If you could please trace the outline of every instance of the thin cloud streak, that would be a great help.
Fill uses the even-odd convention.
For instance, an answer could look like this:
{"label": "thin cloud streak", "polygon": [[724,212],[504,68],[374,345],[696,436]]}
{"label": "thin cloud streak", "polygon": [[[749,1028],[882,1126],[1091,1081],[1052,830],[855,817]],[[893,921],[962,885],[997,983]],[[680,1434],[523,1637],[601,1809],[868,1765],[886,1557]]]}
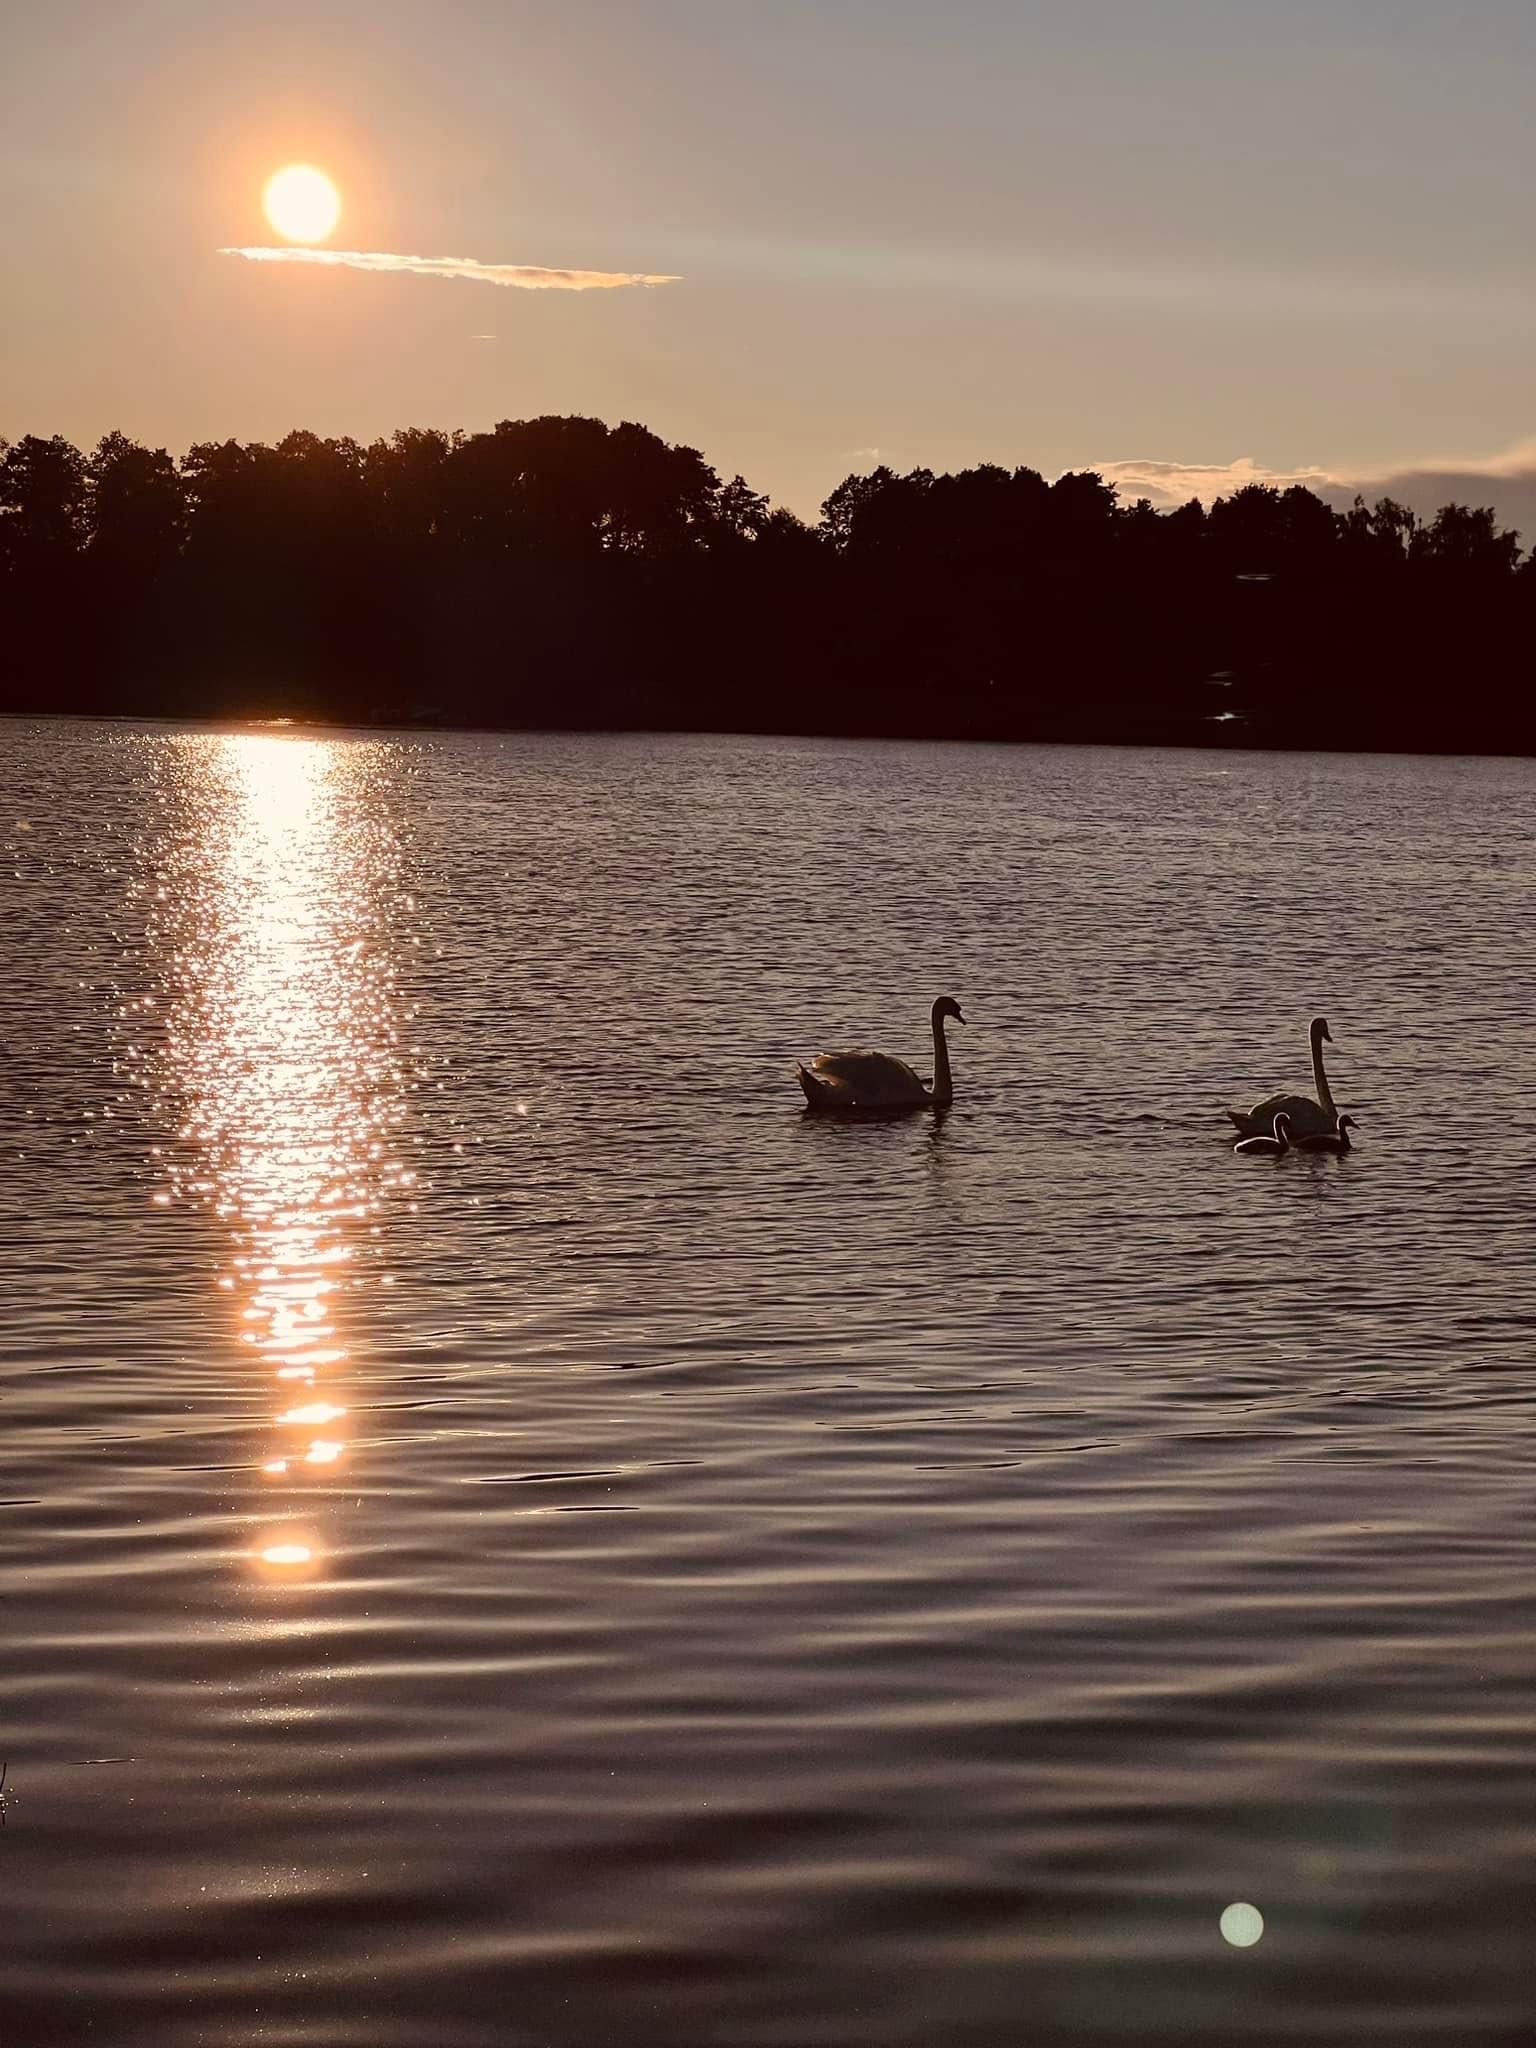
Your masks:
{"label": "thin cloud streak", "polygon": [[523,265],[484,264],[469,257],[426,258],[395,253],[349,251],[290,246],[221,247],[217,253],[260,263],[294,263],[474,281],[505,288],[578,291],[661,285],[681,280],[672,275],[617,273]]}

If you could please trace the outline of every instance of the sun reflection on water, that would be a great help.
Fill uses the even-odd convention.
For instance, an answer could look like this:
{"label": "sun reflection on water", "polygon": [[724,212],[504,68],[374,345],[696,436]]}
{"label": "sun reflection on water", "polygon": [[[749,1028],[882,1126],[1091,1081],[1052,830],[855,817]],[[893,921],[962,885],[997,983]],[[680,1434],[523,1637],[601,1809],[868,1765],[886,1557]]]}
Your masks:
{"label": "sun reflection on water", "polygon": [[398,1037],[393,954],[385,921],[393,852],[388,809],[374,787],[381,749],[363,743],[284,735],[189,736],[177,757],[181,792],[197,820],[166,882],[185,916],[178,964],[181,998],[167,1029],[165,1086],[185,1108],[179,1146],[167,1154],[170,1199],[209,1207],[230,1232],[230,1269],[217,1280],[233,1332],[253,1353],[272,1400],[274,1442],[256,1463],[263,1520],[251,1556],[263,1579],[307,1578],[324,1561],[325,1543],[309,1522],[295,1534],[293,1495],[338,1479],[350,1460],[345,1384],[354,1368],[347,1327],[389,1190],[410,1181],[391,1151],[406,1085]]}

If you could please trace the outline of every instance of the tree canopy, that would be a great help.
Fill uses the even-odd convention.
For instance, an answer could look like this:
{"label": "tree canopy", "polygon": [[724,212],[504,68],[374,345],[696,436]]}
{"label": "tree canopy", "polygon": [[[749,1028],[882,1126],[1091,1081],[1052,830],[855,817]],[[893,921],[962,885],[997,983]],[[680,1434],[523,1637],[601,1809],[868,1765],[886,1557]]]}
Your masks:
{"label": "tree canopy", "polygon": [[1390,498],[1337,511],[1308,489],[1250,484],[1213,503],[1160,512],[1095,475],[982,465],[952,475],[878,467],[840,482],[813,527],[641,425],[551,415],[471,433],[409,428],[369,444],[297,430],[275,443],[197,443],[179,459],[113,432],[86,454],[58,436],[0,442],[0,709],[404,719],[496,725],[621,726],[1536,750],[1526,651],[1536,614],[1536,566],[1490,509],[1448,504],[1427,522]]}

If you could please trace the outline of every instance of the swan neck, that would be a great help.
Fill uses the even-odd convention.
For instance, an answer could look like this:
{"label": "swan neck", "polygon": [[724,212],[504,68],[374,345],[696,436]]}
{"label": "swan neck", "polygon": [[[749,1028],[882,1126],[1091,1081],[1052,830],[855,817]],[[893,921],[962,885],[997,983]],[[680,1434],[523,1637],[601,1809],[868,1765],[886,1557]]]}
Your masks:
{"label": "swan neck", "polygon": [[934,1080],[931,1099],[938,1106],[947,1107],[952,1104],[953,1092],[950,1064],[943,1018],[936,1015],[932,1021],[934,1045]]}
{"label": "swan neck", "polygon": [[1314,1034],[1312,1042],[1312,1052],[1313,1072],[1318,1101],[1331,1120],[1336,1117],[1335,1107],[1324,1068],[1323,1057],[1323,1043],[1320,1035]]}

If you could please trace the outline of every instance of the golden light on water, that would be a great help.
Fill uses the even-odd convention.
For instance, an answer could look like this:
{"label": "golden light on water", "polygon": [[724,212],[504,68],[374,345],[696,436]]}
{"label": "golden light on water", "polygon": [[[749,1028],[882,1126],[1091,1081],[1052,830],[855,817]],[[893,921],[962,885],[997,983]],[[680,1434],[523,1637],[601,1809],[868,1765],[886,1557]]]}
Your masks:
{"label": "golden light on water", "polygon": [[163,1161],[171,1185],[153,1197],[208,1209],[228,1231],[229,1265],[211,1298],[235,1348],[264,1385],[276,1439],[252,1468],[270,1533],[252,1552],[265,1576],[307,1576],[326,1554],[316,1527],[295,1534],[281,1497],[325,1485],[349,1459],[348,1402],[339,1397],[352,1366],[347,1329],[372,1266],[371,1246],[385,1194],[409,1180],[390,1150],[404,1097],[387,908],[393,848],[386,808],[373,785],[381,749],[360,742],[231,734],[187,739],[179,755],[177,795],[192,821],[164,893],[176,907],[180,996],[168,1025],[157,1086],[179,1108],[180,1140]]}
{"label": "golden light on water", "polygon": [[268,181],[263,194],[263,207],[271,227],[289,242],[312,244],[325,240],[336,227],[341,211],[341,201],[336,186],[324,172],[308,164],[291,164],[276,172]]}
{"label": "golden light on water", "polygon": [[346,1413],[345,1409],[326,1403],[321,1402],[291,1409],[278,1415],[277,1420],[280,1425],[298,1425],[321,1426],[328,1424]]}

